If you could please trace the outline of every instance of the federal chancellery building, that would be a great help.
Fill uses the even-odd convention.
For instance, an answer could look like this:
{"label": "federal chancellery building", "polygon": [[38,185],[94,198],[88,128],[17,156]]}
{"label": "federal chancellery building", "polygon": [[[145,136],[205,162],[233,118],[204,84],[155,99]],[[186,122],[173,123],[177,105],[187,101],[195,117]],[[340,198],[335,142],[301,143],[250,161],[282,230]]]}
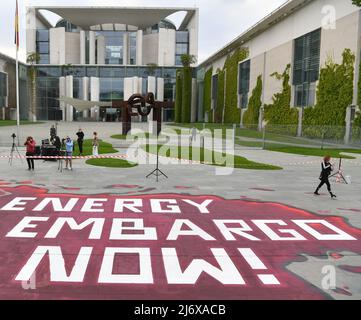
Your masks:
{"label": "federal chancellery building", "polygon": [[[26,35],[28,55],[34,52],[39,53],[39,59],[36,65],[37,75],[37,119],[56,119],[60,117],[64,120],[71,121],[78,119],[106,121],[116,120],[119,116],[120,111],[112,107],[112,100],[127,100],[132,94],[153,92],[159,101],[174,101],[175,92],[176,70],[182,66],[180,58],[182,54],[198,55],[198,10],[186,8],[136,8],[102,7],[27,7]],[[80,113],[70,105],[58,100],[59,97],[67,97],[80,100],[109,102],[109,106],[101,107],[94,106]],[[178,12],[182,12],[183,21],[176,27],[168,17]],[[60,19],[54,26],[46,18],[47,12],[58,15]],[[163,110],[163,120],[172,120],[174,109]]]}
{"label": "federal chancellery building", "polygon": [[[111,105],[112,100],[126,100],[134,93],[154,92],[159,101],[175,101],[176,70],[182,67],[180,59],[182,54],[198,55],[199,10],[194,8],[64,7],[44,7],[27,7],[26,18],[27,54],[37,52],[40,60],[33,66],[36,70],[36,119],[41,120],[61,119],[67,121],[79,120],[106,121],[119,120],[120,111]],[[192,121],[214,121],[212,109],[217,105],[217,85],[219,70],[224,70],[226,60],[237,50],[245,47],[249,53],[238,64],[238,69],[224,72],[236,72],[237,91],[233,93],[240,115],[247,109],[250,96],[260,76],[263,84],[261,98],[263,104],[271,103],[274,94],[282,90],[282,82],[269,75],[277,72],[282,73],[287,65],[291,66],[290,78],[292,95],[291,107],[313,106],[316,102],[316,91],[320,70],[330,57],[336,63],[340,63],[345,49],[349,49],[355,54],[354,104],[357,104],[361,44],[361,10],[350,0],[290,0],[242,33],[238,37],[205,60],[193,66],[192,105]],[[59,97],[88,101],[108,102],[109,106],[95,106],[80,112]],[[212,81],[210,97],[205,94],[205,76],[212,69]],[[166,108],[163,112],[163,121],[174,120],[174,111]],[[178,12],[183,12],[182,21],[176,26],[171,17]],[[52,25],[46,17],[49,12],[58,16],[58,22]],[[23,108],[31,108],[23,100],[21,113],[24,118],[27,113]],[[0,97],[0,102],[4,104],[8,99]],[[229,107],[225,98],[225,111]],[[0,74],[0,82],[6,77]],[[5,91],[1,88],[0,93],[5,96]],[[225,91],[230,84],[224,83]]]}

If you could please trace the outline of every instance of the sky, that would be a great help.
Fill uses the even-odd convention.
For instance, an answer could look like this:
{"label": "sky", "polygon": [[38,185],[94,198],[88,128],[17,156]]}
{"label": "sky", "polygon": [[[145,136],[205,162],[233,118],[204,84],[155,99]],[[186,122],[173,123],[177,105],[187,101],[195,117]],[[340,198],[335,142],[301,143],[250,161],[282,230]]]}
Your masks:
{"label": "sky", "polygon": [[[146,7],[198,7],[200,16],[199,27],[199,55],[198,62],[200,63],[231,41],[247,29],[287,1],[288,0],[172,0],[77,0],[74,4],[74,0],[19,0],[20,22],[20,60],[26,61],[26,46],[25,31],[26,25],[25,8],[30,5],[43,6],[43,5],[64,6],[130,6],[135,7],[139,6]],[[9,56],[15,57],[14,32],[15,0],[0,0],[0,20],[1,24],[0,41],[0,52]],[[182,17],[182,13],[170,18],[177,24]],[[52,22],[56,21],[57,17],[49,16]]]}

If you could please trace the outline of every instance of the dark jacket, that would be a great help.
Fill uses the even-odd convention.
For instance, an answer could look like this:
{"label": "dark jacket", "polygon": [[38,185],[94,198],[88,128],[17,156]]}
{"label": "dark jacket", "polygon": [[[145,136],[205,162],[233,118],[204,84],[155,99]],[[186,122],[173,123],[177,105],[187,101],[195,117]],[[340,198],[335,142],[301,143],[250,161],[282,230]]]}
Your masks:
{"label": "dark jacket", "polygon": [[82,132],[77,132],[76,134],[78,138],[77,140],[80,141],[78,140],[82,141],[84,138],[84,133]]}
{"label": "dark jacket", "polygon": [[324,180],[328,179],[330,175],[333,170],[332,164],[328,162],[324,162],[324,160],[321,165],[321,169],[322,169],[320,176],[320,180]]}

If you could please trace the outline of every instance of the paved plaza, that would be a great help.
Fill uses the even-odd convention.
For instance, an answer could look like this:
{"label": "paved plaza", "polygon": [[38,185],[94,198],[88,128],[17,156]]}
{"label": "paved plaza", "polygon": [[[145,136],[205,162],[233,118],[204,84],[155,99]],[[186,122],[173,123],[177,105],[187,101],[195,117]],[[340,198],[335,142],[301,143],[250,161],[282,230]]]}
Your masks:
{"label": "paved plaza", "polygon": [[[65,243],[64,252],[69,253],[71,262],[65,261],[68,276],[82,245],[94,246],[99,261],[104,247],[122,247],[124,243],[101,238],[96,243],[88,238],[88,233],[83,230],[76,236],[70,232],[59,233],[56,239],[44,239],[45,230],[40,227],[38,237],[21,239],[5,236],[25,216],[50,216],[49,212],[31,212],[33,207],[25,205],[25,211],[3,211],[0,234],[3,244],[1,249],[0,298],[65,298],[168,299],[218,299],[217,291],[227,299],[295,299],[299,298],[332,299],[361,299],[361,293],[361,241],[361,155],[354,155],[356,160],[344,160],[343,167],[346,175],[351,176],[352,184],[331,183],[338,200],[331,200],[325,188],[320,197],[313,196],[313,192],[318,182],[321,158],[288,154],[236,146],[235,153],[252,161],[281,166],[281,171],[263,171],[236,169],[229,175],[216,175],[214,166],[196,164],[164,165],[160,167],[167,175],[169,179],[161,178],[157,184],[154,177],[145,178],[154,168],[153,164],[140,165],[129,169],[95,167],[87,165],[84,160],[74,160],[73,171],[58,172],[58,162],[35,161],[35,172],[28,172],[26,164],[15,158],[11,167],[7,158],[1,158],[0,175],[0,207],[15,197],[45,197],[66,199],[75,198],[85,199],[100,198],[141,199],[145,201],[153,199],[171,199],[169,206],[189,199],[198,204],[210,198],[213,204],[209,204],[209,215],[181,206],[181,213],[176,215],[155,213],[151,215],[129,213],[114,215],[106,218],[144,218],[144,226],[157,227],[159,236],[170,232],[172,219],[188,219],[214,238],[213,242],[197,236],[179,236],[177,242],[127,241],[126,247],[150,247],[154,279],[146,284],[115,284],[119,279],[112,282],[103,274],[106,284],[101,284],[98,265],[90,260],[89,269],[82,280],[63,282],[51,281],[49,274],[49,263],[40,264],[36,272],[40,285],[36,289],[23,290],[21,281],[16,280],[20,273],[24,273],[25,263],[37,246],[60,246]],[[190,263],[190,257],[207,260],[218,269],[222,266],[222,261],[213,259],[210,248],[224,248],[234,260],[243,278],[238,287],[234,284],[229,286],[222,277],[221,271],[209,270],[208,274],[202,274],[194,284],[185,276],[185,270]],[[112,144],[124,156],[130,143],[109,137],[121,133],[121,123],[60,123],[58,125],[58,136],[63,137],[69,135],[74,138],[79,126],[85,133],[85,138],[92,138],[92,131],[97,131],[101,139]],[[273,220],[291,221],[299,219],[312,219],[326,221],[344,232],[345,238],[315,241],[306,228],[301,229],[289,224],[285,226]],[[225,241],[225,233],[216,233],[212,219],[243,219],[262,241],[250,243],[250,237],[239,235],[242,231],[233,232],[234,241]],[[160,248],[174,248],[189,257],[180,264],[186,280],[177,284],[167,270],[167,263],[174,266],[175,262],[160,257]],[[290,237],[291,229],[304,237],[304,241],[271,241],[255,227],[254,219],[266,219],[278,224],[269,227],[276,231],[284,228],[277,235]],[[21,127],[20,143],[30,134],[38,142],[47,137],[52,122]],[[8,156],[11,146],[11,134],[16,131],[16,127],[0,127],[0,156]],[[69,216],[76,218],[84,218],[77,205],[70,213],[53,213],[51,218]],[[254,248],[255,257],[249,250],[242,262],[235,249],[244,248]],[[313,227],[321,233],[335,233],[326,226]],[[233,281],[237,282],[236,271],[229,267],[228,274],[234,273]],[[86,218],[98,218],[99,214],[85,214]],[[134,127],[145,129],[147,124],[135,124]],[[132,274],[140,271],[133,265]],[[254,266],[259,256],[259,268]],[[77,281],[83,283],[74,290]],[[224,256],[223,250],[217,254]]]}

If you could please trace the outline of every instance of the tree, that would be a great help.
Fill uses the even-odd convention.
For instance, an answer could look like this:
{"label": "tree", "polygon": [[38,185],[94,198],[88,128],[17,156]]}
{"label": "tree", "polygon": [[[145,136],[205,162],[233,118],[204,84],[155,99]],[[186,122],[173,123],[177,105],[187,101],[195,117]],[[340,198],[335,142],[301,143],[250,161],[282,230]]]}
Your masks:
{"label": "tree", "polygon": [[357,6],[361,7],[361,0],[352,0],[352,3]]}
{"label": "tree", "polygon": [[184,68],[185,67],[189,67],[193,64],[197,62],[197,60],[195,56],[194,55],[184,54],[182,55],[181,56],[181,62]]}
{"label": "tree", "polygon": [[30,68],[28,70],[28,75],[30,79],[31,83],[31,106],[29,110],[29,120],[34,121],[36,121],[36,117],[37,91],[36,81],[37,79],[37,72],[35,66],[35,65],[39,63],[40,59],[40,54],[36,52],[32,52],[34,53],[29,53],[27,57],[27,63],[30,64]]}
{"label": "tree", "polygon": [[154,76],[157,68],[158,66],[158,64],[154,63],[148,63],[147,65],[147,69],[146,74],[147,72],[148,76]]}

